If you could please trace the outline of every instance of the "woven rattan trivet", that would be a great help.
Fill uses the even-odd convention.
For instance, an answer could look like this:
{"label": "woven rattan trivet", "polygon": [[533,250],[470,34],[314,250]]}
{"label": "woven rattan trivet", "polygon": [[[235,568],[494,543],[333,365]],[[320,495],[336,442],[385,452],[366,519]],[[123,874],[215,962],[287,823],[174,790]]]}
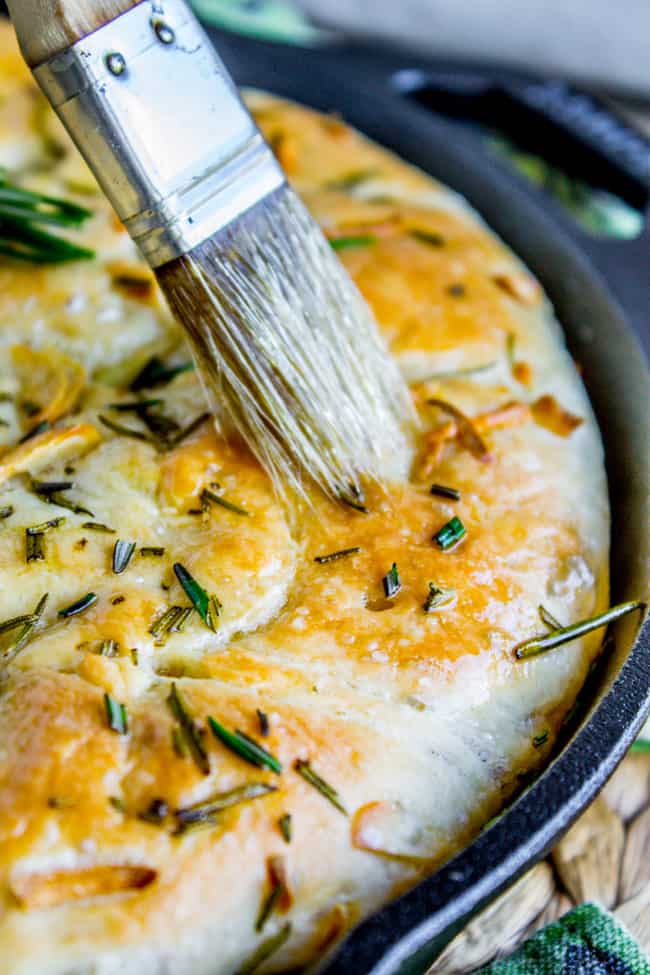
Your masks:
{"label": "woven rattan trivet", "polygon": [[650,754],[629,754],[600,795],[553,850],[550,857],[533,868],[509,890],[472,921],[449,946],[430,970],[429,975],[467,975],[490,961],[507,956],[536,930],[561,916],[577,904],[593,900],[612,911],[650,953]]}

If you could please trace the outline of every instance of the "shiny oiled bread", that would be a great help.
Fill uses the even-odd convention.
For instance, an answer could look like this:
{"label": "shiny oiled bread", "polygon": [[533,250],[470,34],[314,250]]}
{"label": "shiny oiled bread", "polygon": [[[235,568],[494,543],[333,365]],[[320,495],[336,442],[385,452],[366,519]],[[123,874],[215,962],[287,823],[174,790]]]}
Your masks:
{"label": "shiny oiled bread", "polygon": [[8,975],[212,975],[293,969],[323,956],[366,914],[417,882],[477,834],[528,774],[544,762],[600,643],[597,634],[528,661],[515,661],[514,646],[545,629],[538,607],[565,623],[593,614],[607,605],[608,507],[600,438],[587,398],[556,321],[536,281],[457,196],[330,117],[254,92],[248,99],[277,155],[366,297],[409,381],[420,420],[410,480],[336,504],[314,494],[312,508],[290,512],[275,498],[267,478],[240,443],[216,434],[187,348],[131,243],[27,77],[7,27],[0,29],[0,162],[32,188],[83,202],[95,215],[77,237],[96,250],[96,260],[55,267],[0,263],[0,621],[28,618],[0,634],[0,974]]}

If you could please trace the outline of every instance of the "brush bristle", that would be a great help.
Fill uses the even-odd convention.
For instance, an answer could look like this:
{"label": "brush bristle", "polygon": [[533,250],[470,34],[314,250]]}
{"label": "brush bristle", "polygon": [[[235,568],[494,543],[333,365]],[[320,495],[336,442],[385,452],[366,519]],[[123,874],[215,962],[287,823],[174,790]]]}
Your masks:
{"label": "brush bristle", "polygon": [[390,357],[366,305],[318,227],[294,192],[285,186],[253,208],[236,223],[187,254],[157,271],[173,311],[189,332],[205,386],[217,417],[226,416],[247,442],[282,493],[288,488],[303,494],[305,474],[332,497],[358,492],[364,478],[384,481],[404,475],[409,456],[406,430],[412,415],[409,393],[395,363]]}

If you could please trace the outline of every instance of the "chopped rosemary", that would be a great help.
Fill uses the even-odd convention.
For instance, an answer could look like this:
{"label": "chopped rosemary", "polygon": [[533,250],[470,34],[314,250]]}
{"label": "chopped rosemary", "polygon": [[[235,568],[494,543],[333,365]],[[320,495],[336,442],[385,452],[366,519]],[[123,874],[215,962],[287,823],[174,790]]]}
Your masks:
{"label": "chopped rosemary", "polygon": [[243,516],[248,516],[251,514],[241,507],[229,501],[215,492],[221,488],[218,484],[212,483],[209,488],[204,489],[201,493],[201,501],[205,501],[214,503],[233,513]]}
{"label": "chopped rosemary", "polygon": [[186,758],[189,754],[189,750],[185,739],[181,730],[177,725],[172,728],[171,740],[172,742],[172,747],[176,754],[181,758]]}
{"label": "chopped rosemary", "polygon": [[181,586],[206,625],[211,630],[216,631],[222,607],[218,599],[214,595],[210,597],[183,565],[179,563],[174,563],[173,570]]}
{"label": "chopped rosemary", "polygon": [[341,550],[324,555],[315,557],[314,561],[319,564],[327,564],[344,558],[353,554],[355,554],[361,551],[361,547],[353,547]]}
{"label": "chopped rosemary", "polygon": [[290,813],[285,813],[278,821],[278,825],[284,841],[288,844],[291,842],[292,836],[292,818]]}
{"label": "chopped rosemary", "polygon": [[398,570],[396,563],[393,563],[390,569],[382,579],[382,583],[385,596],[389,599],[398,594],[401,589],[401,583]]}
{"label": "chopped rosemary", "polygon": [[173,624],[176,622],[182,611],[182,607],[178,606],[172,606],[165,611],[151,626],[149,630],[150,634],[157,638],[169,633]]}
{"label": "chopped rosemary", "polygon": [[430,491],[432,495],[443,497],[453,500],[458,501],[460,500],[460,492],[455,488],[438,484],[432,484]]}
{"label": "chopped rosemary", "polygon": [[156,825],[161,825],[168,815],[169,809],[167,802],[164,799],[154,798],[146,809],[138,813],[138,819]]}
{"label": "chopped rosemary", "polygon": [[268,717],[265,712],[264,712],[258,708],[256,712],[258,719],[260,730],[260,734],[264,737],[268,737],[270,729]]}
{"label": "chopped rosemary", "polygon": [[440,528],[433,538],[437,545],[444,551],[449,550],[457,545],[466,535],[466,530],[461,520],[456,515]]}
{"label": "chopped rosemary", "polygon": [[0,520],[4,520],[8,518],[15,513],[15,509],[13,505],[8,505],[0,508]]}
{"label": "chopped rosemary", "polygon": [[64,497],[63,493],[74,487],[73,482],[69,481],[54,481],[50,482],[33,480],[31,484],[32,490],[41,498],[51,504],[71,510],[73,513],[84,514],[94,517],[93,512],[79,504]]}
{"label": "chopped rosemary", "polygon": [[104,701],[107,720],[110,729],[120,734],[124,735],[128,733],[129,727],[127,710],[125,705],[114,700],[109,694],[104,692]]}
{"label": "chopped rosemary", "polygon": [[78,228],[91,216],[89,211],[70,202],[23,189],[8,182],[4,173],[0,173],[0,254],[17,260],[40,264],[53,264],[92,258],[95,252],[80,246],[63,237],[39,228],[45,225],[63,228]]}
{"label": "chopped rosemary", "polygon": [[342,251],[342,250],[368,246],[377,243],[377,238],[373,235],[358,235],[356,236],[342,236],[335,238],[330,238],[329,242],[332,248],[336,251]]}
{"label": "chopped rosemary", "polygon": [[562,629],[562,625],[541,603],[538,608],[539,616],[542,622],[543,623],[552,630],[557,630]]}
{"label": "chopped rosemary", "polygon": [[180,430],[179,424],[172,418],[160,412],[151,412],[147,407],[143,407],[137,410],[137,415],[156,439],[162,449],[169,447]]}
{"label": "chopped rosemary", "polygon": [[453,283],[446,288],[447,292],[450,296],[455,297],[462,297],[466,295],[466,288],[464,284],[457,282],[459,283]]}
{"label": "chopped rosemary", "polygon": [[101,656],[110,657],[114,657],[118,655],[119,648],[119,644],[116,640],[108,638],[101,642],[99,652]]}
{"label": "chopped rosemary", "polygon": [[277,790],[275,786],[262,782],[251,782],[222,793],[218,793],[201,802],[176,811],[175,816],[181,829],[199,822],[214,822],[214,816],[236,805],[269,795]]}
{"label": "chopped rosemary", "polygon": [[165,548],[157,546],[142,546],[139,551],[139,555],[143,557],[160,557],[164,556],[165,552]]}
{"label": "chopped rosemary", "polygon": [[31,484],[32,488],[36,494],[48,496],[52,494],[68,490],[73,487],[73,481],[44,481],[32,480]]}
{"label": "chopped rosemary", "polygon": [[255,929],[258,933],[262,931],[268,919],[284,894],[286,890],[284,882],[278,877],[274,877],[273,883],[269,893],[262,903],[255,925]]}
{"label": "chopped rosemary", "polygon": [[26,562],[31,563],[37,561],[45,561],[44,537],[43,533],[30,533],[26,531],[25,539],[26,543]]}
{"label": "chopped rosemary", "polygon": [[539,748],[548,741],[550,732],[546,729],[538,735],[533,737],[532,742],[534,748]]}
{"label": "chopped rosemary", "polygon": [[43,534],[64,524],[66,520],[65,517],[56,517],[58,518],[51,519],[35,526],[28,527],[26,530],[26,535],[34,535]]}
{"label": "chopped rosemary", "polygon": [[113,551],[112,562],[112,570],[114,574],[120,574],[124,572],[128,566],[135,551],[136,546],[136,542],[128,542],[120,539],[116,541]]}
{"label": "chopped rosemary", "polygon": [[12,660],[28,641],[37,623],[41,618],[48,599],[47,593],[41,597],[34,610],[33,614],[26,618],[20,629],[19,633],[15,637],[3,650],[1,654],[2,662],[7,663]]}
{"label": "chopped rosemary", "polygon": [[286,942],[289,938],[292,930],[290,922],[287,922],[278,932],[265,940],[261,943],[250,957],[237,971],[234,975],[251,975],[259,969],[263,963],[279,950]]}
{"label": "chopped rosemary", "polygon": [[95,531],[100,533],[113,534],[117,534],[116,530],[115,530],[104,524],[96,522],[86,522],[81,525],[81,527],[87,530]]}
{"label": "chopped rosemary", "polygon": [[166,366],[159,357],[153,356],[145,365],[130,384],[129,389],[133,392],[169,383],[174,378],[180,374],[194,369],[194,363],[190,362],[186,362],[175,366]]}
{"label": "chopped rosemary", "polygon": [[429,585],[429,592],[423,607],[425,613],[429,613],[453,601],[457,594],[455,589],[443,589],[430,582]]}
{"label": "chopped rosemary", "polygon": [[282,766],[278,759],[251,738],[240,731],[230,732],[210,715],[207,720],[213,735],[219,740],[231,751],[250,764],[260,768],[266,768],[278,774],[282,773]]}
{"label": "chopped rosemary", "polygon": [[122,798],[118,796],[109,796],[108,801],[112,808],[123,815],[126,815],[127,811],[126,804]]}
{"label": "chopped rosemary", "polygon": [[415,239],[421,242],[437,248],[442,248],[445,244],[445,239],[441,234],[417,228],[413,228],[409,230],[409,235]]}
{"label": "chopped rosemary", "polygon": [[111,604],[113,605],[117,605],[124,602],[125,600],[125,596],[121,594],[117,594],[110,599]]}
{"label": "chopped rosemary", "polygon": [[344,191],[355,188],[367,181],[374,178],[377,174],[376,170],[368,169],[363,170],[354,170],[342,176],[325,182],[324,188],[330,190]]}
{"label": "chopped rosemary", "polygon": [[298,759],[294,764],[294,769],[301,775],[304,780],[322,794],[336,808],[345,815],[347,815],[347,811],[341,801],[338,793],[314,771],[309,762]]}
{"label": "chopped rosemary", "polygon": [[113,432],[119,435],[130,437],[137,440],[155,445],[154,439],[150,436],[142,431],[136,430],[130,427],[127,427],[114,421],[105,415],[99,414],[98,417],[101,423]]}
{"label": "chopped rosemary", "polygon": [[109,408],[118,412],[137,412],[159,406],[164,405],[164,400],[160,399],[144,399],[121,403],[112,403],[108,404]]}
{"label": "chopped rosemary", "polygon": [[176,436],[169,441],[169,447],[173,448],[177,446],[199,428],[206,420],[210,419],[211,415],[209,412],[204,412],[198,416],[185,427],[178,432]]}
{"label": "chopped rosemary", "polygon": [[209,774],[210,770],[209,758],[203,743],[203,737],[194,719],[188,709],[182,696],[175,683],[172,683],[170,692],[167,701],[171,711],[177,721],[186,744],[199,770],[205,775]]}
{"label": "chopped rosemary", "polygon": [[77,601],[70,605],[58,611],[58,615],[62,617],[67,618],[79,615],[91,607],[97,600],[97,594],[90,592]]}
{"label": "chopped rosemary", "polygon": [[18,443],[22,444],[39,435],[47,431],[51,428],[51,423],[46,420],[42,420],[37,424],[26,432],[19,440]]}
{"label": "chopped rosemary", "polygon": [[73,800],[68,797],[62,796],[50,796],[47,800],[47,804],[48,808],[57,810],[71,808],[75,804]]}
{"label": "chopped rosemary", "polygon": [[527,659],[539,655],[580,637],[594,630],[604,626],[634,611],[644,612],[646,604],[640,601],[629,601],[611,608],[607,611],[585,620],[557,629],[546,635],[533,638],[517,645],[514,649],[515,660]]}

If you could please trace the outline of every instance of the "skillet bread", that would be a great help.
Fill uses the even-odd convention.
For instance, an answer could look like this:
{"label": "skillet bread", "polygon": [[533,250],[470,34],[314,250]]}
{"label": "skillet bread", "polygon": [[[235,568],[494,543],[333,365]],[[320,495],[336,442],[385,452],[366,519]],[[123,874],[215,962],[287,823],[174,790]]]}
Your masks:
{"label": "skillet bread", "polygon": [[0,264],[0,622],[27,619],[0,627],[0,975],[211,975],[295,969],[324,956],[363,916],[414,884],[470,840],[546,757],[599,648],[598,633],[531,660],[515,661],[513,647],[545,629],[538,607],[565,624],[600,612],[607,604],[608,507],[600,437],[587,398],[550,307],[535,279],[456,195],[332,118],[256,92],[248,100],[278,157],[365,296],[409,381],[418,415],[410,479],[336,503],[314,494],[311,507],[289,514],[250,455],[236,439],[216,433],[186,346],[132,245],[27,76],[7,26],[0,26],[0,163],[33,189],[82,202],[95,216],[75,237],[97,252],[94,260],[56,267]]}

